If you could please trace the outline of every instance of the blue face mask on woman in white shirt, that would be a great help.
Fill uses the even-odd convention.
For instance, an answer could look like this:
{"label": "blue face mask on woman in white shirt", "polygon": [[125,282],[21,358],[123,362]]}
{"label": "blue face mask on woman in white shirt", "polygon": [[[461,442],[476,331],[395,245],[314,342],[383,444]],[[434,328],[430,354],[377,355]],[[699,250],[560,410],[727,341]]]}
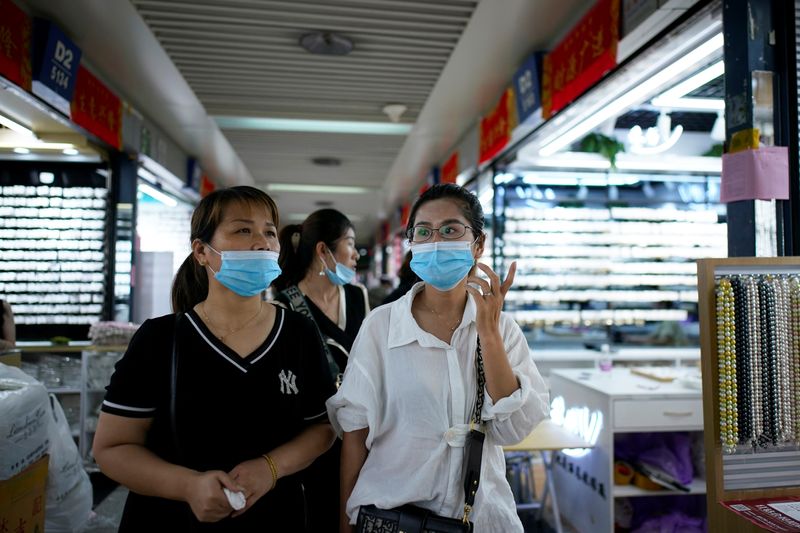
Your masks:
{"label": "blue face mask on woman in white shirt", "polygon": [[472,251],[472,241],[438,241],[429,243],[415,244],[411,245],[412,258],[410,265],[411,269],[424,281],[440,291],[449,291],[456,287],[469,273],[475,263]]}
{"label": "blue face mask on woman in white shirt", "polygon": [[254,296],[267,289],[270,285],[282,272],[278,262],[279,253],[267,250],[244,250],[224,251],[220,252],[208,245],[211,250],[221,256],[222,260],[221,268],[217,273],[209,266],[216,280],[229,289],[239,295],[245,297]]}
{"label": "blue face mask on woman in white shirt", "polygon": [[334,259],[335,265],[335,272],[328,268],[324,260],[320,257],[324,267],[324,273],[333,284],[341,286],[350,283],[354,278],[357,272],[337,261],[333,253],[327,250]]}

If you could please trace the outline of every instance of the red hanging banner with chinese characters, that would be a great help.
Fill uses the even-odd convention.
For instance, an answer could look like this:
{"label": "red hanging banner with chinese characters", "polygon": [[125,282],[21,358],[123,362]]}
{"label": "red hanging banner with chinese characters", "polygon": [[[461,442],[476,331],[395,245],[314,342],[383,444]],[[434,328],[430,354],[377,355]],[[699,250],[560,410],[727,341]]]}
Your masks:
{"label": "red hanging banner with chinese characters", "polygon": [[99,80],[81,65],[78,70],[70,111],[72,121],[85,129],[113,147],[119,149],[121,148],[122,103],[120,99],[113,93]]}
{"label": "red hanging banner with chinese characters", "polygon": [[199,192],[201,197],[205,197],[216,189],[214,182],[205,174],[203,174],[200,181]]}
{"label": "red hanging banner with chinese characters", "polygon": [[31,19],[18,7],[10,0],[0,0],[0,74],[12,82],[30,92],[32,75],[31,64],[31,44],[32,26]]}
{"label": "red hanging banner with chinese characters", "polygon": [[515,105],[513,88],[509,87],[504,92],[494,109],[481,119],[479,145],[479,163],[483,163],[498,154],[509,141],[511,137],[511,133],[516,124]]}
{"label": "red hanging banner with chinese characters", "polygon": [[441,169],[441,183],[456,183],[456,179],[459,171],[459,156],[458,152],[454,152],[443,165]]}
{"label": "red hanging banner with chinese characters", "polygon": [[544,58],[542,84],[542,104],[543,118],[548,119],[597,82],[602,76],[616,65],[617,48],[619,37],[619,24],[620,0],[599,0],[563,40]]}

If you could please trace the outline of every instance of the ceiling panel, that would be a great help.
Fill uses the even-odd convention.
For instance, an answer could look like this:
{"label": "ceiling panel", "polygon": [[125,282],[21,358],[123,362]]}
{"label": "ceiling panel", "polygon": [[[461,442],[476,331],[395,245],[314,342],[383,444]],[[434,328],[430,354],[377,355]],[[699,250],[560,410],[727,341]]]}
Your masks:
{"label": "ceiling panel", "polygon": [[[382,208],[381,191],[387,173],[406,136],[250,131],[225,130],[226,136],[244,163],[250,170],[257,185],[266,189],[270,183],[355,186],[369,188],[368,192],[355,194],[305,193],[284,192],[272,193],[279,206],[285,222],[297,222],[296,217],[322,207],[315,202],[322,201],[332,202],[331,206],[354,218],[357,233],[371,240],[378,221],[376,214]],[[337,158],[342,163],[338,166],[317,166],[311,160],[316,157]]]}
{"label": "ceiling panel", "polygon": [[[235,115],[292,118],[386,121],[381,109],[385,104],[398,102],[409,106],[402,121],[414,122],[478,3],[471,0],[409,1],[385,0],[314,1],[233,0],[131,0],[136,8],[211,115]],[[299,39],[305,33],[318,30],[331,31],[343,34],[354,42],[354,51],[346,56],[312,55],[299,46]]]}

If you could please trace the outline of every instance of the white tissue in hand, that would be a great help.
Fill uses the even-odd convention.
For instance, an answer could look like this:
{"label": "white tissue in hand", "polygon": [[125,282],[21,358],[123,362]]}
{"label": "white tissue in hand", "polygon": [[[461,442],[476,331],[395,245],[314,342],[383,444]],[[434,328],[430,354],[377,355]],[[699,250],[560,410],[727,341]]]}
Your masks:
{"label": "white tissue in hand", "polygon": [[233,492],[227,488],[223,487],[223,490],[231,506],[235,510],[239,510],[243,509],[246,505],[246,499],[243,492]]}

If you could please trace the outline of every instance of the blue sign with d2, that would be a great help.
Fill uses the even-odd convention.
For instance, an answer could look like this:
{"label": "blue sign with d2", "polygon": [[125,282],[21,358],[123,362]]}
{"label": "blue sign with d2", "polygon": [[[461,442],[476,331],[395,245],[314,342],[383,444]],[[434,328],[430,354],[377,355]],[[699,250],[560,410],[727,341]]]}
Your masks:
{"label": "blue sign with d2", "polygon": [[537,109],[541,108],[541,78],[542,52],[537,52],[530,55],[514,75],[514,86],[517,96],[516,102],[519,121],[520,124],[524,123]]}
{"label": "blue sign with d2", "polygon": [[63,32],[59,27],[49,21],[38,18],[34,19],[33,38],[32,92],[66,115],[70,116],[70,106],[81,56],[81,50]]}

